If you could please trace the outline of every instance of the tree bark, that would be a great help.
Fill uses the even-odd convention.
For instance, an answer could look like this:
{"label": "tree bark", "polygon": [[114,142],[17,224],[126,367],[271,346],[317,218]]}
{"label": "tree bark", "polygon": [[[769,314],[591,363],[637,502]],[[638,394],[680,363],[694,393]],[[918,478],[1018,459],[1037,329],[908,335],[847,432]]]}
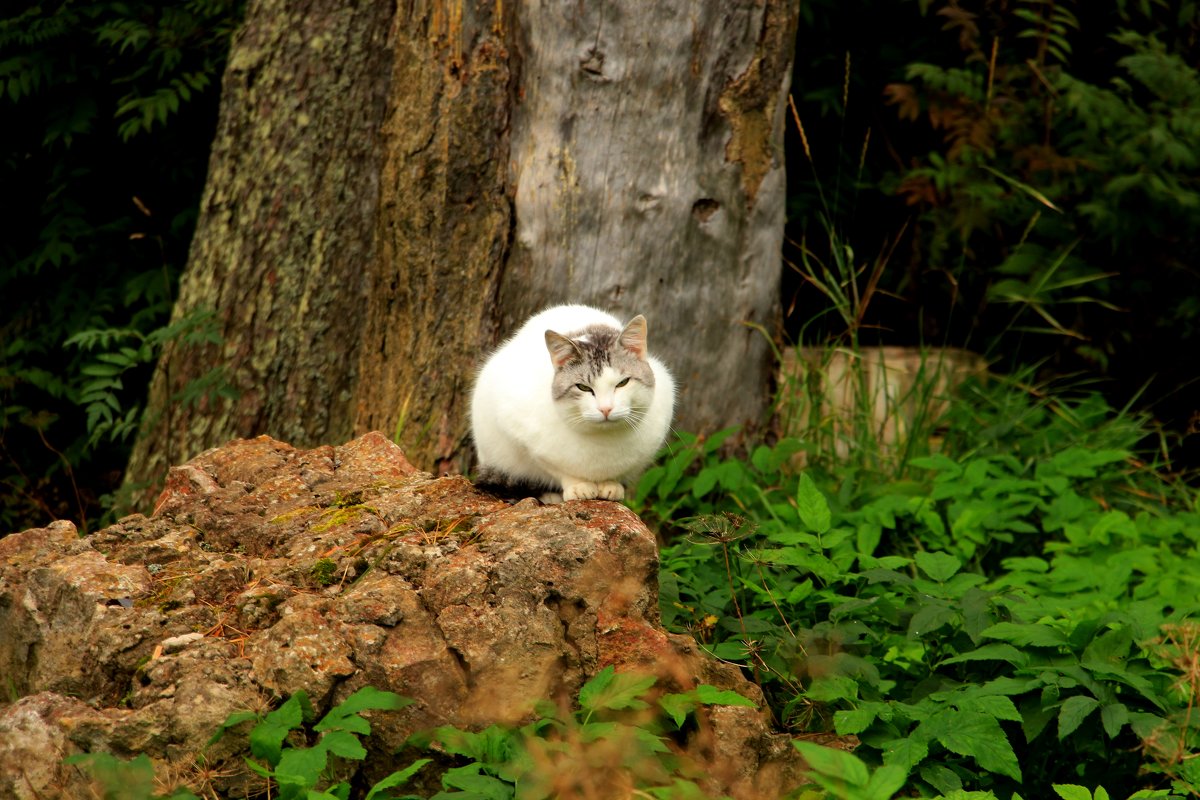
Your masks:
{"label": "tree bark", "polygon": [[[367,265],[372,261],[382,159],[380,131],[389,90],[391,9],[388,3],[347,4],[328,0],[261,0],[249,3],[245,24],[234,41],[223,82],[220,116],[197,226],[174,312],[175,322],[197,311],[213,311],[221,344],[191,345],[179,340],[165,348],[152,380],[146,417],[127,470],[126,486],[155,484],[170,466],[235,437],[265,433],[299,444],[346,440],[352,432],[351,406]],[[191,401],[209,376],[238,396],[231,402],[208,396]]]}
{"label": "tree bark", "polygon": [[625,320],[641,313],[648,317],[651,349],[673,369],[680,385],[676,428],[702,433],[737,423],[752,429],[760,422],[773,384],[771,339],[778,326],[785,187],[782,136],[798,3],[781,0],[697,3],[686,0],[645,0],[641,2],[544,5],[535,11],[522,5],[523,53],[522,101],[514,107],[512,158],[516,200],[516,237],[501,289],[502,328],[510,330],[545,303],[580,301],[604,307]]}
{"label": "tree bark", "polygon": [[511,234],[512,212],[507,173],[509,126],[514,56],[506,40],[512,30],[502,3],[416,5],[398,10],[389,116],[384,128],[386,158],[382,173],[382,206],[376,229],[379,244],[366,305],[354,425],[356,431],[383,430],[398,441],[416,464],[440,474],[458,470],[467,452],[468,398],[480,353],[497,338],[496,298]]}
{"label": "tree bark", "polygon": [[[622,317],[648,316],[652,350],[671,366],[682,384],[676,428],[699,431],[760,422],[769,401],[773,370],[770,339],[777,329],[784,200],[782,133],[798,0],[647,0],[589,3],[416,0],[408,3],[251,0],[245,30],[234,43],[202,214],[175,314],[206,307],[218,309],[224,343],[203,353],[165,352],[153,383],[147,424],[136,446],[127,481],[146,480],[156,469],[234,437],[266,433],[304,448],[378,428],[397,438],[416,465],[436,471],[458,470],[469,462],[468,400],[475,369],[490,348],[537,308],[563,301],[594,303]],[[171,400],[216,362],[223,364],[239,400],[184,408]]]}

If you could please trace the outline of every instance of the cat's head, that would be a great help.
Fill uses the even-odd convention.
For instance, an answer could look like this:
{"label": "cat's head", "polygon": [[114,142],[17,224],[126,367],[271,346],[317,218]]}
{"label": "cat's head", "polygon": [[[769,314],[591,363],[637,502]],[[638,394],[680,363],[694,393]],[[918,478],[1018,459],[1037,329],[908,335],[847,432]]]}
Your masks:
{"label": "cat's head", "polygon": [[563,419],[573,426],[601,429],[611,426],[634,427],[642,420],[653,398],[655,380],[653,371],[647,360],[647,323],[643,316],[637,315],[620,330],[604,325],[594,325],[566,335],[550,330],[545,331],[546,346],[555,369],[552,390],[556,407]]}

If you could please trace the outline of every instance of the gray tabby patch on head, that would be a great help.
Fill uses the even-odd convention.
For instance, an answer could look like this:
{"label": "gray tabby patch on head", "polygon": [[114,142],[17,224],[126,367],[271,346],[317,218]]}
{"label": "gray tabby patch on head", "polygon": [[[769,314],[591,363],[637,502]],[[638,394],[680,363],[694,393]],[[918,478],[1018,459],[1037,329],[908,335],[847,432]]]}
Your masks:
{"label": "gray tabby patch on head", "polygon": [[553,387],[555,400],[569,393],[572,387],[579,383],[589,384],[598,378],[607,366],[624,376],[653,388],[655,375],[647,362],[647,325],[644,317],[638,314],[621,330],[605,325],[591,325],[581,330],[564,334],[549,330],[545,332],[546,344],[556,371]]}

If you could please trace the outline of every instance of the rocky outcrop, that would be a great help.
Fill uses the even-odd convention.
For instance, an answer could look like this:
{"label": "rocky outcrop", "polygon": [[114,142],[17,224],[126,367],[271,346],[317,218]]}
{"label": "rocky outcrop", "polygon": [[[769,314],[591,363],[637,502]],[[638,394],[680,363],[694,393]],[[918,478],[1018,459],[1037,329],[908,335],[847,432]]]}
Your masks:
{"label": "rocky outcrop", "polygon": [[[668,634],[658,625],[656,540],[635,515],[617,503],[594,501],[545,506],[528,499],[513,505],[478,491],[463,477],[434,478],[419,471],[381,434],[368,434],[343,446],[301,451],[266,437],[231,442],[174,469],[151,517],[136,515],[83,539],[68,521],[0,538],[0,668],[7,704],[0,706],[0,798],[86,797],[83,774],[61,760],[71,753],[105,751],[123,758],[146,752],[164,773],[224,796],[244,796],[248,779],[232,736],[204,749],[219,724],[233,711],[267,708],[280,697],[304,689],[320,712],[367,684],[415,699],[405,710],[374,717],[374,750],[393,754],[411,733],[440,725],[470,727],[526,721],[538,699],[570,700],[588,678],[607,665],[654,672],[676,690],[707,682],[759,700],[759,692],[736,671],[701,654],[689,638]],[[722,706],[680,748],[704,764],[716,790],[746,797],[775,796],[798,781],[798,762],[786,738],[771,734],[763,711]]]}

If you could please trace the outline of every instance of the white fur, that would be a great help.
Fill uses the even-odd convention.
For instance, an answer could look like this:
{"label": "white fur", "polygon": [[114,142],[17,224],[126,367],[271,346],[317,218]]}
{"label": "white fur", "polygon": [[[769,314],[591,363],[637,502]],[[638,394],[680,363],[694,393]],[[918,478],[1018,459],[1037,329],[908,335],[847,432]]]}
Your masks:
{"label": "white fur", "polygon": [[[655,376],[653,390],[636,381],[617,388],[622,377],[610,366],[592,383],[594,393],[555,401],[551,390],[555,372],[545,339],[547,329],[566,335],[598,323],[621,330],[625,324],[604,311],[581,305],[554,306],[532,317],[488,359],[478,374],[472,398],[472,427],[480,465],[515,480],[546,485],[553,493],[561,487],[562,499],[623,499],[623,481],[630,481],[646,468],[666,439],[672,417],[675,394],[674,380],[665,366],[651,355],[646,360]],[[653,350],[653,328],[649,328],[649,349]]]}

